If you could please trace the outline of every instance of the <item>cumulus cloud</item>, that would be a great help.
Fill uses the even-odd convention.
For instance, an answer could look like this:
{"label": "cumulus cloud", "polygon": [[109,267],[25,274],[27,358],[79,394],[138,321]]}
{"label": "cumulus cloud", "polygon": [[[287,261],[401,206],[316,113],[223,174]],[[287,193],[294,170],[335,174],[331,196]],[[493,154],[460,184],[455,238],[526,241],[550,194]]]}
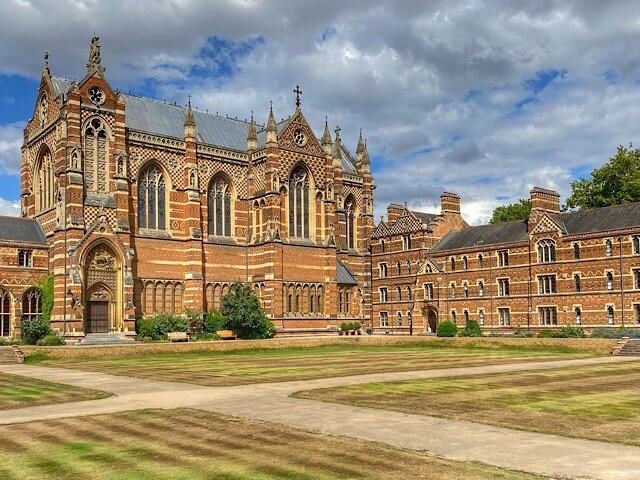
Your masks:
{"label": "cumulus cloud", "polygon": [[0,215],[18,216],[20,210],[20,206],[17,202],[0,198]]}
{"label": "cumulus cloud", "polygon": [[22,143],[22,130],[24,126],[23,122],[0,125],[0,172],[15,174],[19,172],[20,161],[21,155],[20,150]]}
{"label": "cumulus cloud", "polygon": [[[0,72],[38,76],[43,50],[49,50],[53,73],[73,78],[81,77],[91,34],[100,34],[108,79],[121,90],[151,88],[157,97],[184,103],[190,92],[197,107],[246,118],[253,108],[259,121],[265,121],[269,100],[273,98],[277,116],[284,117],[293,111],[292,87],[302,85],[304,113],[320,134],[325,113],[333,124],[341,124],[345,143],[354,148],[360,126],[367,137],[376,179],[376,213],[384,212],[386,203],[408,201],[413,208],[437,209],[441,190],[454,190],[462,196],[464,213],[472,223],[486,221],[495,205],[526,197],[533,184],[557,189],[566,196],[573,171],[587,171],[607,160],[618,145],[639,142],[640,112],[635,108],[640,98],[637,79],[640,74],[640,13],[633,2],[612,1],[604,8],[596,2],[550,1],[521,3],[499,0],[475,2],[407,1],[388,5],[366,0],[309,2],[219,0],[214,7],[207,1],[125,2],[32,1],[0,2]],[[0,147],[2,169],[16,168],[6,153],[12,147]]]}

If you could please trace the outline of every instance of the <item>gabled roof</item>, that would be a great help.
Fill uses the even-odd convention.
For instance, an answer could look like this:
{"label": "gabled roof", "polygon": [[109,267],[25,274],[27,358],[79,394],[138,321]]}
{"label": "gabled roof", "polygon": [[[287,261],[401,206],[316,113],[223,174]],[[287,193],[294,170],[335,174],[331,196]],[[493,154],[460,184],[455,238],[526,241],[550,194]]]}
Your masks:
{"label": "gabled roof", "polygon": [[510,222],[484,225],[466,228],[462,230],[448,232],[431,250],[432,252],[489,245],[493,245],[510,243],[527,242],[529,239],[526,221]]}
{"label": "gabled roof", "polygon": [[354,276],[345,264],[341,261],[337,261],[337,283],[343,285],[358,285],[358,283]]}
{"label": "gabled roof", "polygon": [[6,216],[0,216],[0,241],[37,244],[47,245],[47,241],[38,221],[34,219],[30,219],[18,217]]}

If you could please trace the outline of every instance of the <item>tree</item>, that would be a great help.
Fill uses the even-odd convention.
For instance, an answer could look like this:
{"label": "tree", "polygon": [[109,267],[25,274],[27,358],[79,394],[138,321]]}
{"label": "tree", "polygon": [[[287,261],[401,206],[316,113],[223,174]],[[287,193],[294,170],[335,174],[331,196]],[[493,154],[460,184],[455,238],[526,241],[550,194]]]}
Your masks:
{"label": "tree", "polygon": [[628,148],[619,145],[616,153],[607,163],[591,172],[590,178],[576,180],[571,184],[572,192],[565,205],[566,209],[587,209],[640,201],[640,149],[636,149],[630,144]]}
{"label": "tree", "polygon": [[267,318],[262,309],[259,300],[251,288],[247,285],[237,282],[232,285],[228,293],[223,297],[221,313],[225,320],[225,327],[234,331],[239,338],[244,339],[251,339],[268,338],[273,336],[275,328],[271,321]]}
{"label": "tree", "polygon": [[531,211],[531,200],[527,199],[521,199],[516,203],[496,207],[493,212],[490,222],[492,224],[528,219]]}

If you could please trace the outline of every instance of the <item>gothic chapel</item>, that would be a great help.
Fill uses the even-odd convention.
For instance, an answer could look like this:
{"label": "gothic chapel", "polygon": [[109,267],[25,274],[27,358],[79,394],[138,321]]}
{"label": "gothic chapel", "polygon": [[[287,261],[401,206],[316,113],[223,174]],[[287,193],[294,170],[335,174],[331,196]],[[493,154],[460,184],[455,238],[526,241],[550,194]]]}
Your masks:
{"label": "gothic chapel", "polygon": [[342,143],[338,127],[333,138],[326,122],[323,135],[319,139],[308,124],[301,109],[300,90],[296,88],[296,106],[291,116],[278,123],[271,107],[266,126],[199,111],[171,104],[114,91],[108,83],[101,61],[99,38],[92,39],[85,77],[76,82],[52,76],[46,55],[34,115],[25,128],[21,167],[21,216],[39,221],[49,247],[49,271],[54,275],[55,293],[52,327],[69,336],[115,332],[134,335],[136,318],[160,312],[181,313],[188,309],[203,311],[219,309],[222,297],[234,281],[252,284],[268,315],[279,329],[323,329],[346,320],[370,318],[370,260],[368,249],[373,226],[373,182],[366,145],[361,136],[354,157]]}

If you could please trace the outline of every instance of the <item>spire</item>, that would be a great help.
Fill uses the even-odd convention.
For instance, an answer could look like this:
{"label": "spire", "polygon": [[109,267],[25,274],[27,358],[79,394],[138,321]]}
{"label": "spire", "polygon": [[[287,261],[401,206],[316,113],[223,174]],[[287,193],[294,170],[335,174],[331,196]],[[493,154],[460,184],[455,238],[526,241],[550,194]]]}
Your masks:
{"label": "spire", "polygon": [[101,48],[98,36],[94,36],[91,41],[89,52],[88,62],[86,63],[87,71],[89,75],[95,72],[103,76],[105,70],[101,63],[101,53],[100,48]]}
{"label": "spire", "polygon": [[189,93],[188,97],[188,101],[187,110],[185,114],[184,127],[184,138],[191,138],[195,139],[196,135],[196,123],[194,113],[192,109],[190,98],[192,97]]}
{"label": "spire", "polygon": [[277,143],[277,126],[275,118],[273,111],[273,101],[270,101],[270,111],[266,129],[267,133],[267,144],[272,143]]}
{"label": "spire", "polygon": [[324,132],[322,137],[321,144],[324,146],[330,145],[333,143],[332,140],[328,125],[328,118],[329,117],[325,116],[325,123]]}
{"label": "spire", "polygon": [[247,143],[247,150],[251,151],[257,149],[257,135],[256,128],[254,120],[254,113],[251,109],[251,120],[248,128]]}
{"label": "spire", "polygon": [[360,156],[364,151],[365,149],[365,147],[362,135],[362,129],[360,129],[359,139],[358,142],[356,152],[359,158]]}

